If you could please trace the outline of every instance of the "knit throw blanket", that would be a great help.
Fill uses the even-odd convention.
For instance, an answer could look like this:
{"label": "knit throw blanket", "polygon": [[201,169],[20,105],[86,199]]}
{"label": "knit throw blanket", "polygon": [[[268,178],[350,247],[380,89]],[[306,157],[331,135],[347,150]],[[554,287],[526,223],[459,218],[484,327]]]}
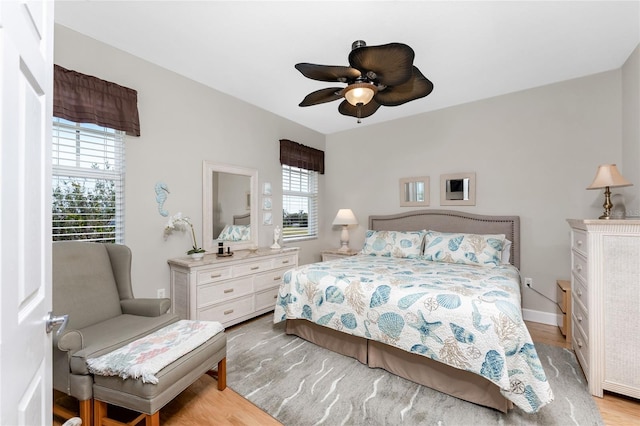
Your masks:
{"label": "knit throw blanket", "polygon": [[158,380],[155,374],[166,366],[194,349],[225,329],[219,322],[209,321],[199,321],[181,320],[126,345],[116,350],[96,358],[87,359],[88,368],[91,373],[104,376],[119,376],[124,379],[129,378],[140,379],[145,383],[157,384]]}

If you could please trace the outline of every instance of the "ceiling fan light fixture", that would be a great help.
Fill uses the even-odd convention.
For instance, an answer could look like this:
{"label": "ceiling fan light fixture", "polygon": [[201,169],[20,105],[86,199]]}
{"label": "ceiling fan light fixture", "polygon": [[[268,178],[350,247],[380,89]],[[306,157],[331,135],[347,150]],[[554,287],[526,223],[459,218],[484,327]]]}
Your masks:
{"label": "ceiling fan light fixture", "polygon": [[365,105],[369,103],[373,98],[377,92],[377,88],[374,84],[368,83],[354,83],[349,85],[343,89],[343,95],[345,98],[351,105],[356,106],[359,104]]}

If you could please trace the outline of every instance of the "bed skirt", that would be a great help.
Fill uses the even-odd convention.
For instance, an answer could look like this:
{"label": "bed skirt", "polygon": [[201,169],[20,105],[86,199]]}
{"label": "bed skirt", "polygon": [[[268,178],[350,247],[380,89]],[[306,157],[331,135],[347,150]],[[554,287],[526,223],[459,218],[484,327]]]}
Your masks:
{"label": "bed skirt", "polygon": [[513,407],[513,403],[500,394],[499,388],[488,380],[471,372],[460,370],[417,354],[413,354],[381,343],[343,333],[300,319],[288,319],[286,323],[286,333],[296,335],[319,346],[326,348],[334,352],[351,357],[372,368],[382,368],[396,375],[455,397],[480,405],[496,409],[502,412],[506,412]]}

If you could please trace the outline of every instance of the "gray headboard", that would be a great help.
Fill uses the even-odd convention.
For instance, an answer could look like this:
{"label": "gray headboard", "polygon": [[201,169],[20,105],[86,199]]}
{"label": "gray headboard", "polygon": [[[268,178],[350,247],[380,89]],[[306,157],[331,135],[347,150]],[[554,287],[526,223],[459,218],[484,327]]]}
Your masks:
{"label": "gray headboard", "polygon": [[479,215],[457,211],[443,210],[419,210],[390,215],[377,215],[369,216],[369,229],[374,230],[417,231],[422,229],[444,232],[459,232],[479,234],[505,234],[506,238],[512,241],[510,263],[520,269],[520,216],[499,216]]}
{"label": "gray headboard", "polygon": [[234,215],[233,218],[233,224],[236,225],[250,225],[250,213],[247,213],[239,215]]}

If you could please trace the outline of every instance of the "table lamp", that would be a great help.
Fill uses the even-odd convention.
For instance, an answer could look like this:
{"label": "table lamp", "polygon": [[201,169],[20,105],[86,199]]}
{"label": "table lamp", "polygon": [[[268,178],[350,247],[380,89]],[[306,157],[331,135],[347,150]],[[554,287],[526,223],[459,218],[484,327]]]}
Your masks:
{"label": "table lamp", "polygon": [[610,212],[613,205],[612,205],[610,197],[611,196],[610,187],[620,187],[631,186],[632,184],[623,177],[618,170],[615,164],[607,164],[599,166],[595,177],[590,186],[586,188],[587,190],[605,188],[605,201],[603,205],[604,209],[604,213],[598,219],[610,219]]}
{"label": "table lamp", "polygon": [[347,229],[349,225],[357,225],[358,222],[353,212],[349,209],[339,209],[339,210],[332,224],[335,225],[342,225],[341,238],[341,246],[338,251],[345,252],[349,251],[348,242],[349,244],[349,234]]}

